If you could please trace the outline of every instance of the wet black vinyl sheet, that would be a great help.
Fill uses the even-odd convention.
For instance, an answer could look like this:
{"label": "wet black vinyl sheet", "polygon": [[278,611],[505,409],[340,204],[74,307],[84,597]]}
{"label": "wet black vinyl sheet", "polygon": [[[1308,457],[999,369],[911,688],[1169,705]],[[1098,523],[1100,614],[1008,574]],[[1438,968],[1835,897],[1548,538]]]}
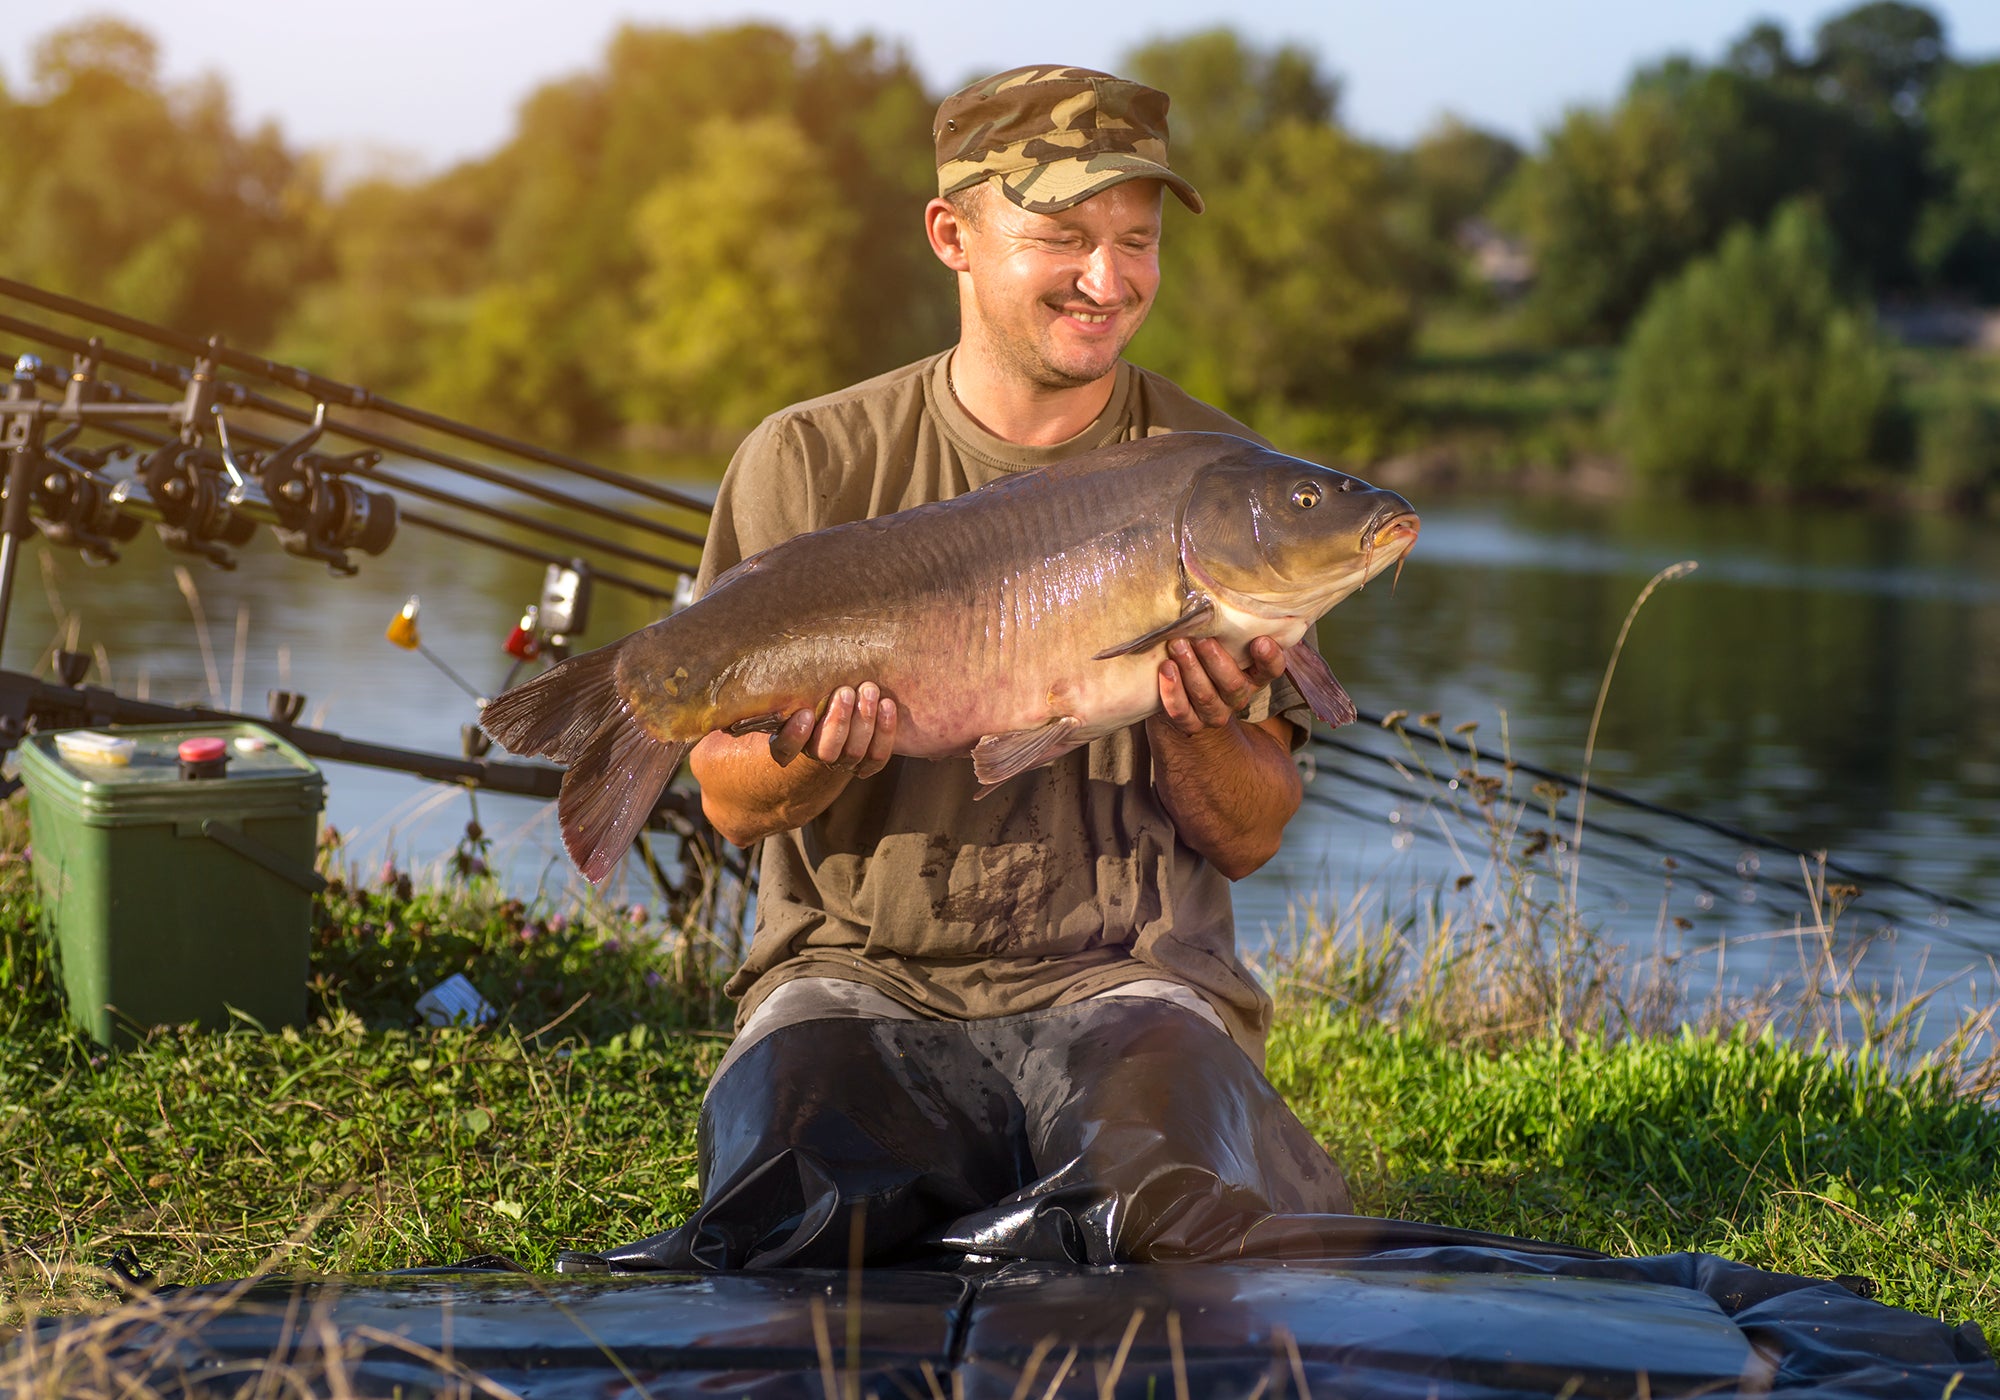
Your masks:
{"label": "wet black vinyl sheet", "polygon": [[[1778,1276],[1697,1254],[1599,1261],[1435,1244],[1342,1261],[1088,1267],[1010,1264],[982,1277],[918,1270],[802,1270],[569,1277],[450,1271],[194,1289],[130,1308],[96,1348],[161,1395],[516,1395],[537,1397],[860,1396],[1065,1397],[1384,1397],[1388,1400],[1551,1400],[1555,1397],[1811,1397],[1815,1400],[1994,1400],[2000,1377],[1976,1333],[1865,1300],[1837,1284]],[[60,1341],[53,1323],[34,1342],[46,1353]],[[250,1389],[251,1368],[263,1370],[266,1390]]]}

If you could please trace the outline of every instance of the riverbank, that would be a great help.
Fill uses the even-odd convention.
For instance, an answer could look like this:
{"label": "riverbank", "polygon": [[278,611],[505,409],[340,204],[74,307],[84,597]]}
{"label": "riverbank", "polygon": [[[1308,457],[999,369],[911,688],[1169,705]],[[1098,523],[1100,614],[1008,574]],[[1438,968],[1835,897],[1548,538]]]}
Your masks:
{"label": "riverbank", "polygon": [[[338,1272],[443,1262],[495,1250],[545,1270],[557,1249],[638,1237],[682,1217],[695,1203],[694,1133],[701,1089],[726,1043],[713,941],[630,908],[527,906],[478,887],[411,890],[404,877],[334,887],[315,934],[312,1028],[278,1035],[159,1033],[137,1049],[109,1056],[67,1032],[36,934],[31,878],[16,835],[0,868],[0,1145],[17,1183],[0,1214],[0,1286],[7,1325],[46,1308],[100,1307],[115,1296],[101,1265],[123,1247],[164,1281],[187,1284],[269,1269]],[[1615,952],[1572,930],[1551,938],[1528,904],[1488,932],[1440,896],[1441,920],[1429,929],[1320,928],[1285,965],[1266,968],[1282,1002],[1270,1046],[1270,1076],[1318,1137],[1348,1165],[1361,1211],[1568,1241],[1622,1253],[1710,1250],[1772,1270],[1868,1277],[1896,1305],[2000,1328],[2000,1296],[1989,1264],[2000,1237],[2000,1198],[1989,1166],[2000,1146],[1992,1067],[1970,1044],[1926,1066],[1905,1064],[1895,1050],[1910,1007],[1874,1006],[1874,1034],[1840,1040],[1836,1028],[1858,1022],[1840,999],[1690,1010],[1665,966],[1621,974]],[[454,970],[469,973],[502,1013],[481,1030],[411,1029],[415,996]],[[1815,985],[1839,994],[1839,969],[1830,963]]]}

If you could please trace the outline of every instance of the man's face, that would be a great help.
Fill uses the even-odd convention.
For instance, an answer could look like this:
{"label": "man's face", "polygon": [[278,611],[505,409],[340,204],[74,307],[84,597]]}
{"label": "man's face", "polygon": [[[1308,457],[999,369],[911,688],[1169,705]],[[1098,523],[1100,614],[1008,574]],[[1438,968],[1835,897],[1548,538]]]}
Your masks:
{"label": "man's face", "polygon": [[1052,216],[1026,211],[988,187],[977,194],[976,225],[963,231],[964,253],[973,294],[968,314],[976,315],[985,342],[1002,362],[1043,388],[1066,389],[1093,383],[1111,371],[1123,349],[1144,322],[1158,287],[1162,184],[1156,180],[1130,180]]}

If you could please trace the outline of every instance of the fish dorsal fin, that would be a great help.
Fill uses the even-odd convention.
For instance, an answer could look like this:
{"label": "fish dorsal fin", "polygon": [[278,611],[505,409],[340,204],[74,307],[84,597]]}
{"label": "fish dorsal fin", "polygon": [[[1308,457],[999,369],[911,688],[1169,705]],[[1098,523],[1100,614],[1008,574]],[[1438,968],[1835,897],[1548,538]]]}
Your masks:
{"label": "fish dorsal fin", "polygon": [[1285,650],[1286,674],[1295,684],[1316,716],[1325,723],[1336,728],[1357,719],[1357,708],[1313,645],[1308,631],[1307,636]]}
{"label": "fish dorsal fin", "polygon": [[1052,759],[1074,747],[1068,737],[1081,724],[1077,717],[1065,715],[1050,720],[1037,728],[983,736],[974,747],[972,753],[975,776],[983,786],[981,795],[1009,779]]}
{"label": "fish dorsal fin", "polygon": [[1214,614],[1214,603],[1204,594],[1191,594],[1180,616],[1172,621],[1131,641],[1098,653],[1093,659],[1104,660],[1142,652],[1153,646],[1181,638],[1194,636]]}

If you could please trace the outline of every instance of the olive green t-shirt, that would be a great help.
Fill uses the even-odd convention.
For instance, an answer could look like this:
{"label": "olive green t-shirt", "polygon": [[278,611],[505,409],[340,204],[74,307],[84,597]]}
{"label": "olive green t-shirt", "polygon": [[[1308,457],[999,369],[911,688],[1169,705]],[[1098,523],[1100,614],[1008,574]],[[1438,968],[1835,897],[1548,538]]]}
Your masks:
{"label": "olive green t-shirt", "polygon": [[[763,842],[755,933],[745,963],[728,985],[741,1025],[770,992],[795,977],[828,976],[864,983],[925,1015],[973,1019],[1032,1011],[1080,1000],[1130,982],[1163,977],[1194,989],[1216,1008],[1236,1041],[1261,1064],[1271,999],[1237,956],[1228,880],[1183,842],[1156,795],[1144,726],[1134,725],[1011,780],[978,802],[971,760],[893,758],[877,775],[853,781],[820,818]],[[738,449],[720,488],[695,591],[742,559],[803,532],[957,496],[1002,477],[1109,444],[1175,431],[1222,431],[1258,440],[1247,428],[1150,372],[1122,363],[1104,413],[1076,438],[1048,448],[1013,445],[986,432],[960,408],[949,387],[949,351],[831,395],[788,408],[766,419]],[[1288,679],[1248,712],[1260,719],[1274,702],[1304,736],[1312,717]]]}

